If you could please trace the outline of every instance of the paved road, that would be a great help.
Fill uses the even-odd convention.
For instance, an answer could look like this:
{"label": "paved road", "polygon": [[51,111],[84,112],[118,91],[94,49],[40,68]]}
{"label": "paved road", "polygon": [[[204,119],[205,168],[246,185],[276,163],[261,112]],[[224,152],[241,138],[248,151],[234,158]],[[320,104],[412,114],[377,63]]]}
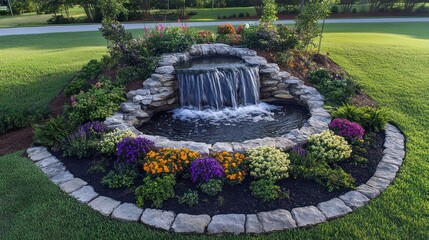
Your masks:
{"label": "paved road", "polygon": [[[6,28],[0,29],[0,36],[16,35],[35,34],[54,33],[73,32],[77,32],[96,31],[102,26],[99,24],[87,24],[85,25],[76,25],[54,26],[32,27]],[[381,23],[404,22],[428,22],[428,29],[429,27],[429,18],[364,18],[342,19],[327,19],[325,23]],[[239,24],[251,23],[252,22],[256,23],[258,21],[222,21],[220,22],[188,22],[187,25],[190,26],[216,26],[220,24],[224,24],[228,23]],[[129,24],[123,24],[126,29],[143,29],[145,26],[149,28],[156,26],[154,23],[142,24],[144,23],[131,23]],[[294,23],[294,20],[281,20],[276,23],[290,24]],[[181,24],[177,23],[168,23],[165,25],[172,26],[177,26]]]}

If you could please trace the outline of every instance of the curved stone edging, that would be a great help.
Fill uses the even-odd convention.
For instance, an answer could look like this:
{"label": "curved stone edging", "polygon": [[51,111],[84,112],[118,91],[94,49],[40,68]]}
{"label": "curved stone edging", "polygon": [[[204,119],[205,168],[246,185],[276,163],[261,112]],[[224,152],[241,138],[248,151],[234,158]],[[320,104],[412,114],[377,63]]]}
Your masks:
{"label": "curved stone edging", "polygon": [[[156,148],[170,147],[175,148],[185,148],[205,154],[222,151],[231,152],[243,152],[247,149],[262,146],[272,146],[284,150],[290,150],[294,145],[304,143],[308,137],[326,130],[331,120],[330,114],[323,108],[324,98],[315,88],[304,85],[303,81],[280,69],[278,65],[273,63],[268,63],[266,59],[257,55],[256,51],[246,48],[238,48],[223,44],[199,44],[191,46],[186,52],[166,54],[162,55],[154,74],[143,82],[143,88],[126,93],[128,101],[121,104],[121,110],[105,120],[105,125],[112,129],[129,129],[135,133],[153,141]],[[261,99],[268,102],[273,101],[280,101],[297,103],[309,109],[310,117],[300,129],[295,129],[287,134],[280,137],[268,137],[237,142],[218,142],[214,144],[207,144],[202,142],[184,141],[174,141],[162,136],[146,135],[135,129],[143,123],[149,121],[155,112],[169,110],[177,106],[177,83],[175,73],[175,65],[200,57],[212,57],[215,56],[230,56],[240,58],[249,65],[259,67],[259,72],[261,79]]]}
{"label": "curved stone edging", "polygon": [[192,215],[181,213],[175,214],[174,212],[148,208],[142,209],[131,203],[123,203],[107,197],[101,196],[86,182],[73,176],[58,159],[51,155],[45,147],[33,147],[26,150],[29,157],[49,178],[52,182],[59,186],[62,190],[82,203],[86,204],[101,214],[118,220],[140,222],[154,228],[181,233],[236,234],[246,233],[251,235],[314,225],[343,216],[365,205],[372,199],[381,194],[393,181],[405,157],[405,138],[398,128],[388,123],[385,130],[386,135],[384,146],[383,157],[378,165],[375,173],[366,183],[359,186],[354,190],[340,196],[313,206],[297,207],[290,211],[281,209],[253,214],[222,214],[211,217],[207,215]]}

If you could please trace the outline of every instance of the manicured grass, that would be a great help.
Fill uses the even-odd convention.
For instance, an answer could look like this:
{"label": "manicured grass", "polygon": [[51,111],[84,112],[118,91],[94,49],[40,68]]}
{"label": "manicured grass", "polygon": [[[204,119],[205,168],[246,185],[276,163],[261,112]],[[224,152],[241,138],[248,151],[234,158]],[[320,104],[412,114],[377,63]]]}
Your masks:
{"label": "manicured grass", "polygon": [[[393,185],[367,206],[343,218],[310,228],[282,232],[258,237],[272,239],[287,239],[291,238],[310,239],[429,239],[429,217],[429,152],[429,122],[426,118],[429,114],[429,70],[427,66],[429,54],[429,34],[426,23],[386,24],[333,24],[327,25],[323,48],[324,52],[329,52],[331,57],[355,77],[368,94],[390,113],[392,118],[404,132],[407,137],[407,155],[403,165]],[[156,239],[169,239],[208,238],[199,236],[179,235],[150,230],[141,224],[124,223],[107,219],[73,200],[48,181],[46,177],[19,153],[0,157],[0,233],[0,239],[83,239]],[[74,61],[80,61],[76,68],[94,56],[99,56],[105,52],[103,40],[95,33],[83,33],[74,39],[72,34],[68,35],[69,42],[61,48],[50,49],[48,44],[44,46],[44,52],[56,52],[69,50],[82,57],[62,62],[62,67],[75,66]],[[28,55],[35,50],[40,51],[39,42],[49,38],[41,36],[26,36],[18,45],[22,46]],[[20,68],[31,74],[32,69],[28,63]],[[95,55],[87,56],[82,53],[91,49]],[[246,236],[232,237],[226,239],[246,239],[251,237]],[[45,83],[33,81],[34,86]],[[83,41],[78,39],[87,36]],[[30,41],[34,37],[39,40]],[[58,73],[60,77],[66,74]],[[9,42],[1,38],[0,41]]]}

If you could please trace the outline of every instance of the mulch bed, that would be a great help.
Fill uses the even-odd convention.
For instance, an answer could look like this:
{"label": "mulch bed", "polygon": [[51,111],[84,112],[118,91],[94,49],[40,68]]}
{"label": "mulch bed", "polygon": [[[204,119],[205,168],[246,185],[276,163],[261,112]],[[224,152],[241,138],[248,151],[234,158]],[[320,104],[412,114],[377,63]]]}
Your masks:
{"label": "mulch bed", "polygon": [[30,127],[25,127],[27,128],[23,128],[16,130],[14,130],[5,134],[0,136],[0,156],[3,155],[15,152],[19,150],[27,148],[31,146],[33,137],[33,129]]}
{"label": "mulch bed", "polygon": [[[223,190],[217,197],[211,197],[199,192],[199,205],[190,208],[186,205],[180,205],[176,199],[167,200],[164,204],[162,209],[173,211],[177,213],[202,214],[207,214],[212,215],[230,213],[254,213],[282,208],[290,210],[295,207],[311,205],[316,205],[320,202],[326,201],[350,191],[350,189],[342,189],[330,192],[323,186],[311,180],[296,179],[290,178],[279,181],[279,185],[283,188],[289,191],[289,199],[276,200],[264,203],[260,200],[251,196],[249,186],[253,179],[249,176],[242,184],[232,187],[226,184]],[[63,158],[60,153],[55,153],[66,166],[68,170],[78,177],[86,181],[101,195],[125,202],[135,203],[134,188],[124,189],[110,189],[101,184],[101,180],[112,167],[105,173],[92,173],[88,171],[94,161],[88,159]],[[377,165],[381,161],[383,154],[384,133],[380,133],[375,136],[371,145],[365,147],[367,150],[366,156],[369,162],[362,164],[358,164],[345,161],[339,164],[346,172],[351,173],[356,180],[356,187],[370,179],[376,170]],[[190,189],[197,190],[196,185],[189,180],[182,179],[178,179],[175,189],[176,194],[180,196]],[[135,184],[138,186],[143,182],[140,177]],[[150,207],[149,203],[144,207]]]}

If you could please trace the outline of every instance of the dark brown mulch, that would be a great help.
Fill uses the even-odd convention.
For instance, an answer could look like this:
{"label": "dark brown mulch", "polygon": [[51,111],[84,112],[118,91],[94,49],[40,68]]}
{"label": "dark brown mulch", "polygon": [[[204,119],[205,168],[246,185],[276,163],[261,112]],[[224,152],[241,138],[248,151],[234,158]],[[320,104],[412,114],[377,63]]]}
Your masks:
{"label": "dark brown mulch", "polygon": [[3,135],[0,135],[0,155],[3,155],[15,152],[19,150],[24,149],[30,147],[32,143],[33,133],[33,129],[30,127],[25,127],[27,128],[23,128],[9,132]]}
{"label": "dark brown mulch", "polygon": [[[311,205],[334,198],[350,190],[351,189],[342,189],[330,192],[323,186],[311,180],[295,179],[291,178],[279,181],[279,185],[289,192],[289,199],[277,200],[264,203],[252,196],[249,189],[252,178],[248,176],[242,184],[232,187],[226,184],[224,189],[220,195],[216,197],[210,197],[199,192],[200,199],[198,205],[190,208],[186,205],[180,205],[176,199],[171,199],[165,202],[162,209],[192,214],[207,214],[212,215],[226,213],[253,213],[281,208],[290,210],[295,207]],[[64,158],[59,156],[70,172],[88,182],[101,195],[110,197],[125,202],[135,202],[134,192],[134,188],[116,190],[110,189],[100,183],[102,178],[107,173],[91,173],[87,171],[93,163],[88,159]],[[382,158],[382,154],[384,138],[384,133],[379,133],[374,138],[372,145],[366,146],[368,162],[364,164],[357,164],[350,161],[345,161],[339,165],[356,179],[356,186],[366,182],[374,174],[377,165]],[[179,179],[175,189],[176,194],[179,196],[190,189],[197,190],[196,185],[189,180]],[[138,179],[137,186],[141,184],[142,179]],[[149,203],[144,207],[150,207]]]}

